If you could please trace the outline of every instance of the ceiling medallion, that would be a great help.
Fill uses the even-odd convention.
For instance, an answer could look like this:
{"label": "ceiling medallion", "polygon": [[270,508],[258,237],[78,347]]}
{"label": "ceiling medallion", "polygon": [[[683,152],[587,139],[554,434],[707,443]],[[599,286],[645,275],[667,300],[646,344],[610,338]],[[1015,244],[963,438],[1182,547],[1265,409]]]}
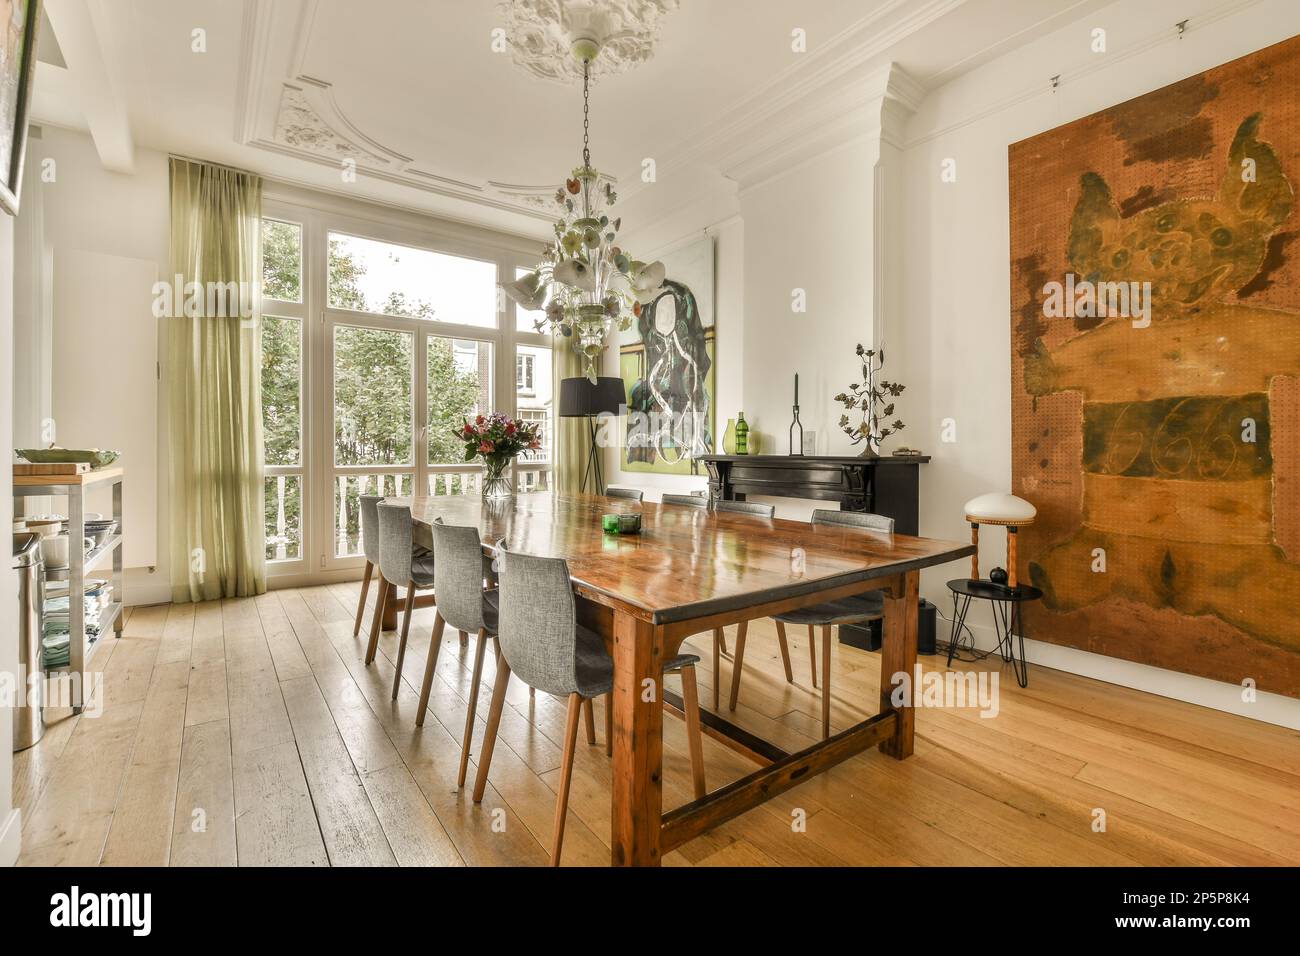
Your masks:
{"label": "ceiling medallion", "polygon": [[583,61],[575,55],[575,43],[587,40],[600,52],[599,58],[589,57],[592,78],[626,72],[651,58],[658,40],[662,17],[678,8],[678,0],[503,0],[498,9],[504,17],[514,62],[535,75],[546,79],[566,82],[583,79]]}

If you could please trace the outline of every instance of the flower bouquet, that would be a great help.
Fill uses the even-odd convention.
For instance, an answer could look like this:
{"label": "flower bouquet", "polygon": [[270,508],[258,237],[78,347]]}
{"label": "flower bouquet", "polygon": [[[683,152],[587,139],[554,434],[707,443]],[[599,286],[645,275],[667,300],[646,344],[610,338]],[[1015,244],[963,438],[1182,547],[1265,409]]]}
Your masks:
{"label": "flower bouquet", "polygon": [[484,479],[482,495],[485,499],[509,498],[513,493],[509,480],[504,474],[506,467],[522,452],[541,448],[541,423],[512,419],[500,412],[489,416],[477,415],[473,422],[465,420],[463,426],[452,432],[465,446],[465,462],[471,461],[477,456],[481,456],[484,464]]}

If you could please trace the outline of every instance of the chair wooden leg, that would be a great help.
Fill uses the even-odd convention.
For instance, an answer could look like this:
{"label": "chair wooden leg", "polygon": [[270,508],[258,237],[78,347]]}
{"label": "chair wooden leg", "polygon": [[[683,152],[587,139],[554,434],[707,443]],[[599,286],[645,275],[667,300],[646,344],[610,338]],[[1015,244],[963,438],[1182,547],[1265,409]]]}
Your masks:
{"label": "chair wooden leg", "polygon": [[728,651],[726,641],[725,629],[721,627],[714,629],[715,638],[718,642],[722,654],[728,654]]}
{"label": "chair wooden leg", "polygon": [[381,574],[377,595],[369,642],[367,646],[364,663],[368,665],[373,662],[376,652],[385,609],[392,586]]}
{"label": "chair wooden leg", "polygon": [[435,618],[422,686],[416,721],[417,726],[423,726],[441,644],[445,623],[439,612]]}
{"label": "chair wooden leg", "polygon": [[593,703],[590,698],[583,699],[583,714],[588,744],[593,746],[597,743],[594,719],[594,712]]}
{"label": "chair wooden leg", "polygon": [[458,788],[463,787],[465,782],[472,739],[476,716],[477,703],[480,686],[485,649],[489,639],[485,631],[481,630],[479,632],[472,674],[472,682],[469,694],[467,718],[463,738],[463,743],[458,775]]}
{"label": "chair wooden leg", "polygon": [[491,704],[476,776],[473,795],[473,803],[481,803],[485,790],[491,761],[510,676],[510,668],[503,656],[498,663]]}
{"label": "chair wooden leg", "polygon": [[717,713],[720,709],[720,692],[721,682],[720,665],[721,661],[719,629],[715,629],[713,633],[713,672],[712,676],[713,692],[713,710]]}
{"label": "chair wooden leg", "polygon": [[793,683],[792,669],[784,623],[778,620],[774,622],[776,627],[779,647],[781,655],[787,683]]}
{"label": "chair wooden leg", "polygon": [[831,651],[832,625],[823,625],[822,636],[822,721],[823,740],[830,737],[831,686]]}
{"label": "chair wooden leg", "polygon": [[410,625],[413,614],[416,589],[414,581],[408,581],[403,620],[395,666],[395,672],[391,699],[396,700],[399,692]]}
{"label": "chair wooden leg", "polygon": [[613,719],[613,697],[612,692],[605,697],[605,725],[606,751],[607,757],[612,757]]}
{"label": "chair wooden leg", "polygon": [[732,669],[732,677],[729,702],[729,709],[734,711],[737,705],[743,666],[743,658],[746,642],[748,621],[741,621],[738,626]]}
{"label": "chair wooden leg", "polygon": [[584,701],[580,694],[574,693],[569,698],[559,789],[557,793],[552,847],[550,861],[551,866],[559,866],[562,848],[573,764],[576,747],[579,713],[589,701]]}
{"label": "chair wooden leg", "polygon": [[354,626],[353,638],[358,637],[363,620],[366,602],[374,568],[373,564],[368,559],[365,565],[363,580]]}
{"label": "chair wooden leg", "polygon": [[463,631],[459,631],[459,639],[461,647],[467,647],[468,643],[468,637],[467,632]]}
{"label": "chair wooden leg", "polygon": [[808,628],[810,663],[810,672],[812,685],[815,690],[818,686],[816,650],[816,638],[814,625],[810,623]]}
{"label": "chair wooden leg", "polygon": [[[702,748],[702,735],[695,668],[692,664],[682,669],[681,674],[683,693],[683,707],[688,739],[695,799],[703,798],[707,793]],[[737,650],[739,654],[740,643],[738,638]]]}

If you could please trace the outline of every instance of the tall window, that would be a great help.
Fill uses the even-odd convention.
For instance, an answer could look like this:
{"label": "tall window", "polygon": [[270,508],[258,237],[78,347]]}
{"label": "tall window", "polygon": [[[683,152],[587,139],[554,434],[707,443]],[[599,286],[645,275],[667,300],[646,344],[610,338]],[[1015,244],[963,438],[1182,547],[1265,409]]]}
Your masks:
{"label": "tall window", "polygon": [[302,296],[303,237],[301,224],[267,219],[263,220],[263,279],[264,313],[261,324],[263,421],[266,471],[264,482],[264,510],[267,560],[271,562],[298,562],[304,558],[303,465],[304,461],[303,394],[304,346]]}
{"label": "tall window", "polygon": [[426,343],[428,407],[428,491],[430,495],[470,493],[478,489],[478,470],[465,470],[464,445],[453,433],[457,427],[481,414],[490,414],[496,406],[493,375],[494,352],[492,343],[470,339],[457,339],[429,336]]}
{"label": "tall window", "polygon": [[543,446],[521,457],[514,470],[520,489],[545,491],[551,487],[553,428],[551,339],[536,332],[532,317],[507,310],[499,301],[498,276],[512,276],[535,257],[535,243],[520,241],[507,248],[430,237],[411,216],[392,226],[309,207],[282,205],[268,199],[264,222],[263,388],[267,470],[266,525],[271,573],[313,574],[356,567],[361,548],[360,500],[363,495],[394,497],[479,494],[482,468],[477,459],[467,460],[455,431],[468,419],[498,410],[542,424]]}
{"label": "tall window", "polygon": [[331,307],[490,328],[497,327],[496,296],[497,270],[496,264],[333,232],[329,234],[330,273],[329,302]]}
{"label": "tall window", "polygon": [[554,405],[552,393],[552,349],[543,346],[519,345],[516,349],[516,407],[518,418],[541,424],[542,441],[540,449],[523,452],[516,467],[518,490],[523,491],[549,490],[551,486],[550,477],[554,461],[552,451],[554,429],[553,425]]}

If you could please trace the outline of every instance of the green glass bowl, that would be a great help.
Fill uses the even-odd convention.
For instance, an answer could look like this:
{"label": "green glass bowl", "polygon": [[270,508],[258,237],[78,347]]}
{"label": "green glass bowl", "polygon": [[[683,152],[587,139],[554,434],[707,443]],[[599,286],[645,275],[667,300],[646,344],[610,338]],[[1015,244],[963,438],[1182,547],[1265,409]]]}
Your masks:
{"label": "green glass bowl", "polygon": [[79,449],[47,448],[45,449],[19,449],[17,453],[28,462],[34,464],[73,463],[89,463],[95,470],[111,464],[117,460],[121,452],[97,449]]}

